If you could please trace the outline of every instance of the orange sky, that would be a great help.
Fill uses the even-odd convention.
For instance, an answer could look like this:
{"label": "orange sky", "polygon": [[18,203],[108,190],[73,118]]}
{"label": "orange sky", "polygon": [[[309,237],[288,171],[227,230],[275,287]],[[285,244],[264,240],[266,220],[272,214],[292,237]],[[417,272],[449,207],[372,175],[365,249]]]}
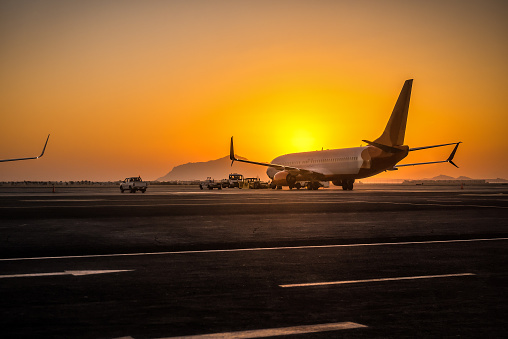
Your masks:
{"label": "orange sky", "polygon": [[[442,174],[480,178],[508,177],[508,99],[508,24],[506,17],[508,6],[505,1],[261,1],[1,1],[0,6],[0,111],[0,158],[38,155],[47,134],[52,133],[46,154],[40,161],[0,163],[0,180],[115,180],[138,174],[153,181],[178,164],[216,159],[228,154],[230,136],[234,135],[237,153],[252,160],[269,161],[283,153],[360,146],[362,138],[372,140],[381,134],[405,79],[413,78],[414,82],[405,141],[411,147],[463,141],[456,156],[457,169],[447,164],[413,167],[382,174],[378,178],[422,178]],[[416,162],[446,158],[449,150],[415,152],[402,162]]]}

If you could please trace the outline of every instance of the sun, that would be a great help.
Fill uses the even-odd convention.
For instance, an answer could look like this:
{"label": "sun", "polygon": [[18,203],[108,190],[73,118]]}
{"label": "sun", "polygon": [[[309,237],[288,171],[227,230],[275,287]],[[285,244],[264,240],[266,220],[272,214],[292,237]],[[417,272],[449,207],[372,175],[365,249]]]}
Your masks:
{"label": "sun", "polygon": [[308,131],[301,129],[303,130],[295,130],[291,138],[291,145],[295,153],[296,152],[302,152],[314,150],[313,147],[314,149],[315,140],[312,134]]}

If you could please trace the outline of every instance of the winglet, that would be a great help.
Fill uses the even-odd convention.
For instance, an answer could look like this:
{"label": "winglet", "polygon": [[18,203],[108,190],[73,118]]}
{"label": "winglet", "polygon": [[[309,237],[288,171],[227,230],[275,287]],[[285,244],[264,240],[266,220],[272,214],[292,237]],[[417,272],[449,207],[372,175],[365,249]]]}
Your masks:
{"label": "winglet", "polygon": [[454,166],[458,168],[460,168],[452,161],[454,157],[460,143],[462,143],[463,142],[458,142],[451,153],[447,160],[447,162],[448,162]]}
{"label": "winglet", "polygon": [[230,160],[232,161],[231,163],[231,167],[236,159],[234,154],[233,137],[232,135],[231,139],[230,148]]}
{"label": "winglet", "polygon": [[50,134],[48,134],[48,136],[44,146],[41,154],[39,154],[41,155],[37,157],[37,159],[42,157],[44,154],[47,144],[49,140]]}
{"label": "winglet", "polygon": [[10,159],[0,159],[0,162],[5,162],[20,161],[27,160],[38,159],[43,156],[49,139],[49,133],[45,144],[41,154],[39,156],[33,157],[22,158]]}

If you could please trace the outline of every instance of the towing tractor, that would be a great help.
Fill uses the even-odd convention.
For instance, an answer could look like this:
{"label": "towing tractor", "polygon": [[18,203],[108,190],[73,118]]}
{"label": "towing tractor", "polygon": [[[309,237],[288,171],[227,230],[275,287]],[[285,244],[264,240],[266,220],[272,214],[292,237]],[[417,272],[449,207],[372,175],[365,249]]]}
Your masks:
{"label": "towing tractor", "polygon": [[242,183],[244,180],[244,178],[242,174],[234,173],[230,173],[229,176],[228,183],[229,181],[229,188],[239,188],[241,182]]}
{"label": "towing tractor", "polygon": [[239,185],[240,190],[241,189],[258,189],[267,188],[269,187],[269,183],[261,181],[259,178],[245,178]]}

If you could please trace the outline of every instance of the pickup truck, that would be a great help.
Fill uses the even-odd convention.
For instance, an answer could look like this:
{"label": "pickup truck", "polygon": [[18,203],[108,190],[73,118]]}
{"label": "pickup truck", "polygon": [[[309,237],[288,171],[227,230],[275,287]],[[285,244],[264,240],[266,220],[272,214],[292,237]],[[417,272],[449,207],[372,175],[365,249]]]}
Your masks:
{"label": "pickup truck", "polygon": [[131,177],[124,179],[122,183],[120,185],[120,190],[123,194],[125,190],[129,190],[131,194],[137,192],[135,191],[140,191],[145,194],[148,185],[147,182],[143,182],[140,176],[137,177]]}

